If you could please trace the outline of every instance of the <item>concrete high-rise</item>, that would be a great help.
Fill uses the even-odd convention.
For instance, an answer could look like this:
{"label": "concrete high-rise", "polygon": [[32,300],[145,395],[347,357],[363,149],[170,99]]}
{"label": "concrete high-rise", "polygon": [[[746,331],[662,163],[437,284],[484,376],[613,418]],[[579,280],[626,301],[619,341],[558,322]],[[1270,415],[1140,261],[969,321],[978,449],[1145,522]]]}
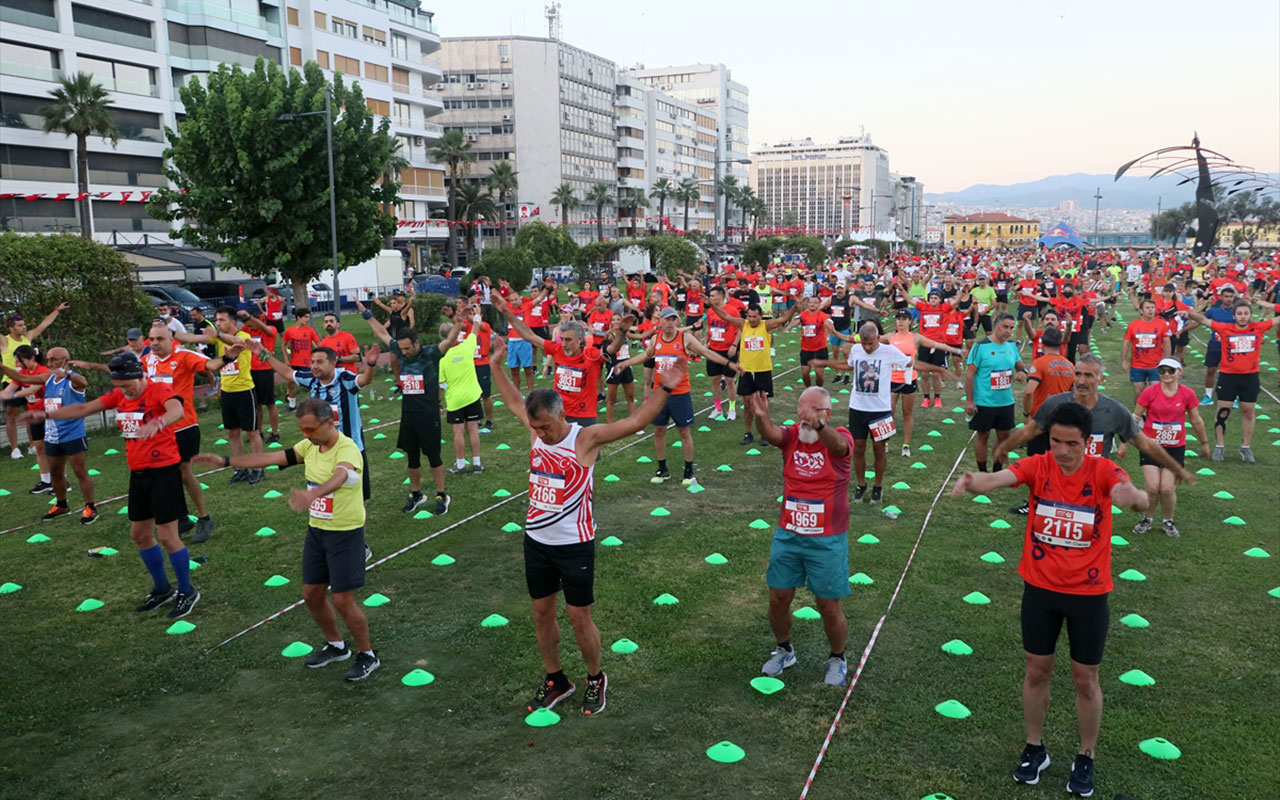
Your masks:
{"label": "concrete high-rise", "polygon": [[832,240],[854,235],[866,238],[895,232],[898,191],[895,178],[890,174],[888,152],[872,143],[870,136],[840,138],[836,144],[818,144],[808,139],[763,146],[752,154],[751,184],[767,206],[772,226],[784,225],[794,217],[794,223]]}

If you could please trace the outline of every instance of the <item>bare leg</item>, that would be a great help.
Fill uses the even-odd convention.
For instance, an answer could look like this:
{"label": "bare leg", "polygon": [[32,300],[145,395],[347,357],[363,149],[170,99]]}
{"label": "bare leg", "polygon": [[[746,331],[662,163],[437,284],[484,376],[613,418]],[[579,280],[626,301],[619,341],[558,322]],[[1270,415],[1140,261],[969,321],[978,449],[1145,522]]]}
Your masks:
{"label": "bare leg", "polygon": [[456,461],[465,461],[465,454],[464,425],[460,424],[452,424],[454,452]]}
{"label": "bare leg", "polygon": [[1024,720],[1027,744],[1042,745],[1043,725],[1050,697],[1050,683],[1054,662],[1054,655],[1043,656],[1026,653],[1027,669],[1022,689]]}
{"label": "bare leg", "polygon": [[567,610],[571,624],[575,632],[575,636],[588,670],[588,675],[597,675],[601,669],[601,635],[591,616],[591,607],[567,605]]}
{"label": "bare leg", "polygon": [[988,453],[988,444],[990,431],[984,432],[977,432],[974,441],[974,451],[976,460],[981,463],[987,461]]}
{"label": "bare leg", "polygon": [[67,491],[68,485],[65,473],[65,467],[68,456],[50,456],[50,466],[49,466],[54,495],[59,504],[65,504],[67,499]]}
{"label": "bare leg", "polygon": [[903,420],[903,432],[904,438],[903,445],[910,446],[914,425],[914,412],[915,404],[911,401],[911,397],[906,395],[895,395],[896,399],[900,400]]}
{"label": "bare leg", "polygon": [[17,421],[20,415],[20,409],[16,406],[5,407],[5,423],[7,439],[10,450],[18,448],[17,429]]}
{"label": "bare leg", "polygon": [[874,485],[877,488],[882,486],[884,477],[887,471],[887,440],[880,442],[873,442],[873,448],[875,472]]}
{"label": "bare leg", "polygon": [[608,384],[606,404],[606,423],[612,423],[614,420],[614,404],[616,403],[618,388],[618,384]]}
{"label": "bare leg", "polygon": [[666,459],[666,426],[655,426],[654,431],[655,456],[657,460],[662,461]]}
{"label": "bare leg", "polygon": [[1256,422],[1256,404],[1241,402],[1240,407],[1241,415],[1242,445],[1246,447],[1250,447]]}
{"label": "bare leg", "polygon": [[355,642],[356,650],[362,652],[372,650],[367,618],[354,599],[354,589],[348,591],[333,593],[332,598],[337,611],[342,617]]}
{"label": "bare leg", "polygon": [[200,485],[200,481],[196,478],[190,462],[183,462],[180,466],[182,481],[184,488],[196,507],[196,516],[202,518],[206,516],[206,510],[203,492]]}
{"label": "bare leg", "polygon": [[537,643],[546,673],[554,673],[560,671],[561,665],[559,654],[560,632],[556,616],[557,593],[533,600],[533,613]]}
{"label": "bare leg", "polygon": [[1072,661],[1071,666],[1073,681],[1076,688],[1076,709],[1081,742],[1079,752],[1092,758],[1096,750],[1102,714],[1103,700],[1099,682],[1099,665],[1085,665]]}
{"label": "bare leg", "polygon": [[1160,500],[1162,489],[1162,469],[1156,465],[1143,465],[1142,470],[1144,481],[1144,489],[1148,498],[1148,510],[1144,513],[1148,516],[1153,516],[1153,512]]}
{"label": "bare leg", "polygon": [[80,452],[69,457],[70,463],[77,478],[79,488],[85,503],[90,504],[94,503],[94,484],[87,467],[87,452]]}
{"label": "bare leg", "polygon": [[866,486],[865,481],[866,457],[865,452],[867,439],[855,439],[853,450],[854,477],[857,481],[857,485]]}
{"label": "bare leg", "polygon": [[636,405],[634,387],[634,383],[623,384],[624,393],[627,403],[629,416],[635,413]]}
{"label": "bare leg", "polygon": [[692,435],[692,429],[689,425],[677,428],[682,444],[683,457],[686,462],[692,462],[694,459],[694,441]]}
{"label": "bare leg", "polygon": [[840,654],[844,652],[847,643],[848,633],[848,624],[839,599],[816,598],[817,609],[822,616],[825,631],[829,641],[831,653]]}
{"label": "bare leg", "polygon": [[[1175,477],[1173,472],[1165,468],[1161,468],[1159,478],[1159,498],[1164,519],[1173,520],[1176,509],[1177,499]],[[1154,508],[1154,499],[1150,498],[1151,494],[1148,490],[1148,495],[1151,500],[1148,508]],[[1144,473],[1149,467],[1144,466]]]}
{"label": "bare leg", "polygon": [[475,460],[480,458],[480,447],[479,424],[477,421],[468,421],[465,426],[467,431],[472,456]]}
{"label": "bare leg", "polygon": [[769,588],[769,621],[777,643],[785,642],[789,640],[792,622],[790,609],[795,593],[795,589],[781,589]]}
{"label": "bare leg", "polygon": [[338,628],[335,612],[328,599],[327,592],[328,587],[323,584],[305,584],[303,588],[303,597],[309,612],[327,641],[341,641],[342,637]]}
{"label": "bare leg", "polygon": [[407,472],[409,480],[410,492],[420,492],[421,482],[421,467],[417,468],[408,468]]}
{"label": "bare leg", "polygon": [[244,450],[243,441],[240,429],[226,429],[225,433],[228,440],[229,448],[233,457],[243,455]]}
{"label": "bare leg", "polygon": [[437,492],[444,492],[445,488],[445,469],[443,464],[432,467],[431,470],[433,479]]}

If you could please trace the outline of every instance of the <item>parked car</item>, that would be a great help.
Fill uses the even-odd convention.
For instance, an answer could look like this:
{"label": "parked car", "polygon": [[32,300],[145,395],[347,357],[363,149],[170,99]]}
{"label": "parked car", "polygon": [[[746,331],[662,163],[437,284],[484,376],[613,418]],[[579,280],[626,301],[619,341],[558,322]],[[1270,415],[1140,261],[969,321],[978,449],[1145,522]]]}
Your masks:
{"label": "parked car", "polygon": [[224,305],[233,307],[239,310],[256,311],[255,299],[266,294],[266,283],[258,279],[238,280],[187,281],[183,287],[201,299],[202,303],[212,310]]}
{"label": "parked car", "polygon": [[451,297],[456,297],[460,295],[460,279],[424,273],[419,273],[412,277],[414,291],[418,293],[435,293]]}
{"label": "parked car", "polygon": [[201,298],[181,286],[170,284],[154,284],[139,286],[143,292],[150,296],[155,304],[165,303],[178,309],[175,315],[185,324],[190,323],[190,311],[197,306],[202,306],[206,305]]}

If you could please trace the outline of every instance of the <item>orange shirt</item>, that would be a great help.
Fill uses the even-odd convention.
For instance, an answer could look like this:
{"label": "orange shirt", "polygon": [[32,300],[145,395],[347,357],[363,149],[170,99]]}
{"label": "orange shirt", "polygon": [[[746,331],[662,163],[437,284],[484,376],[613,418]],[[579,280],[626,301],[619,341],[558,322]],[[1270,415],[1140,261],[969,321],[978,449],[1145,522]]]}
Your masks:
{"label": "orange shirt", "polygon": [[206,370],[206,358],[202,354],[182,349],[174,349],[168,358],[162,358],[154,352],[149,353],[142,358],[149,382],[168,385],[174,395],[182,398],[184,417],[173,429],[181,430],[198,424],[198,416],[193,397],[194,373]]}
{"label": "orange shirt", "polygon": [[[661,332],[656,336],[654,354],[655,367],[654,374],[654,389],[658,389],[661,385],[661,377],[665,370],[674,364],[679,357],[688,358],[688,353],[685,348],[684,332],[678,332],[676,338],[671,341],[666,341]],[[688,394],[691,390],[689,379],[687,373],[675,390],[670,393],[673,395]]]}
{"label": "orange shirt", "polygon": [[1035,358],[1028,373],[1027,381],[1037,381],[1033,394],[1031,414],[1034,414],[1048,397],[1073,390],[1074,368],[1072,363],[1060,354],[1048,354]]}
{"label": "orange shirt", "polygon": [[314,329],[299,322],[285,330],[283,337],[289,352],[289,366],[296,368],[310,368],[311,348],[319,344],[320,338]]}

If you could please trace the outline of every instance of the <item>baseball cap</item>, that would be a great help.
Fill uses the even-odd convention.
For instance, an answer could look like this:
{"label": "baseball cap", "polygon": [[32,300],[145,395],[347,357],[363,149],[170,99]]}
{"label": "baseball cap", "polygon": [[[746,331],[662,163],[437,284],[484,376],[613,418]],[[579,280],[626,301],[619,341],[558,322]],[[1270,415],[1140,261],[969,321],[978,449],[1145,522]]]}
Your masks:
{"label": "baseball cap", "polygon": [[895,318],[904,318],[911,319],[911,314],[908,309],[899,309],[896,313]]}
{"label": "baseball cap", "polygon": [[679,316],[679,312],[675,308],[669,307],[664,307],[659,314],[660,319],[675,318]]}
{"label": "baseball cap", "polygon": [[144,374],[141,362],[132,354],[120,354],[111,359],[108,368],[112,380],[127,380],[144,378]]}
{"label": "baseball cap", "polygon": [[1177,359],[1169,357],[1161,359],[1157,367],[1171,367],[1175,369],[1182,369],[1183,365]]}
{"label": "baseball cap", "polygon": [[128,330],[125,337],[129,340],[134,340],[143,338],[143,334],[140,328],[135,327]]}

